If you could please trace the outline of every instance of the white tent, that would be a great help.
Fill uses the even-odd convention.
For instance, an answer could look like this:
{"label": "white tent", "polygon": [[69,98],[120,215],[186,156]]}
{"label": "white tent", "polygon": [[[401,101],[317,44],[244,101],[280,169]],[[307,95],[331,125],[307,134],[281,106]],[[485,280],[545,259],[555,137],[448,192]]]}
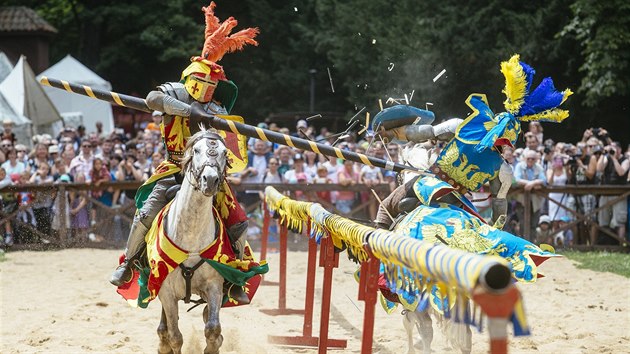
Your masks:
{"label": "white tent", "polygon": [[0,51],[0,82],[1,82],[6,78],[13,68],[13,66],[8,58],[4,53],[4,52]]}
{"label": "white tent", "polygon": [[[41,85],[36,81],[34,74],[23,55],[13,69],[0,84],[0,92],[19,119],[13,119],[17,125],[22,125],[28,123],[32,123],[32,133],[47,133],[53,135],[57,133],[55,125],[61,122],[61,117],[56,109],[44,91]],[[31,122],[24,121],[23,117],[27,117]],[[30,136],[31,131],[27,131]]]}
{"label": "white tent", "polygon": [[[46,92],[59,112],[63,113],[74,112],[81,112],[87,132],[95,131],[95,126],[98,121],[102,122],[104,131],[107,132],[113,131],[114,127],[112,108],[110,103],[77,94],[67,92],[60,89],[49,87],[43,87]],[[73,83],[110,91],[112,85],[70,55],[66,57],[37,76],[38,81],[43,76],[62,80]]]}

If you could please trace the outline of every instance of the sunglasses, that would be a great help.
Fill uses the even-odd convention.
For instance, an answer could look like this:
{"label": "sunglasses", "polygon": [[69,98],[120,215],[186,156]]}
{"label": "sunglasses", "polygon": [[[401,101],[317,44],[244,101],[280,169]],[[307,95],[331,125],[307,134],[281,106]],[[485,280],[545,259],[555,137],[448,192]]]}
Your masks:
{"label": "sunglasses", "polygon": [[9,144],[4,144],[0,145],[0,147],[10,147],[13,145]]}

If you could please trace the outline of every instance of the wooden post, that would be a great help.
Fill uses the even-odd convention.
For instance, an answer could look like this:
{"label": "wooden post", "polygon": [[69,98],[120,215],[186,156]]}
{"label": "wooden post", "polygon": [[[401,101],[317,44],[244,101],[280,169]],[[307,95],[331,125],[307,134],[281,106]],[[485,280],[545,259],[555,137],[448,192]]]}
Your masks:
{"label": "wooden post", "polygon": [[60,198],[59,209],[59,215],[60,227],[59,231],[60,243],[62,247],[66,247],[68,239],[68,230],[69,226],[66,222],[67,220],[66,216],[67,212],[69,206],[67,204],[68,202],[66,194],[66,189],[64,185],[60,183],[56,198]]}
{"label": "wooden post", "polygon": [[303,314],[305,310],[297,309],[288,309],[286,306],[286,281],[287,259],[287,241],[288,231],[286,223],[281,223],[280,228],[280,245],[279,250],[280,254],[279,267],[279,284],[278,307],[277,309],[261,309],[260,311],[271,316],[282,315]]}
{"label": "wooden post", "polygon": [[531,201],[531,192],[523,190],[524,200],[524,217],[523,224],[524,230],[521,231],[525,239],[531,242],[536,235],[531,235],[531,231],[532,209],[533,207]]}
{"label": "wooden post", "polygon": [[[333,269],[338,267],[339,263],[339,254],[335,252],[331,237],[323,237],[320,241],[320,257],[319,266],[324,268],[322,292],[322,300],[320,322],[320,330],[318,352],[319,354],[323,354],[327,352],[327,348],[331,346],[332,342],[328,337],[332,287]],[[339,345],[334,347],[346,348],[347,344],[347,340],[335,340]]]}
{"label": "wooden post", "polygon": [[365,302],[364,311],[363,332],[362,341],[361,354],[372,354],[373,334],[374,328],[375,306],[377,301],[378,291],[378,284],[380,265],[380,260],[373,256],[367,245],[364,245],[365,248],[368,253],[369,257],[366,261],[361,263],[359,287],[358,299]]}

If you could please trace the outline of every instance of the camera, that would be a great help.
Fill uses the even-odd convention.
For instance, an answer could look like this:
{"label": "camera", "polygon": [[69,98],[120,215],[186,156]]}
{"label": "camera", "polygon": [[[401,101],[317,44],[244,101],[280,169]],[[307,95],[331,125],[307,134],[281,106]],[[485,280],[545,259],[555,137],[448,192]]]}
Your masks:
{"label": "camera", "polygon": [[600,132],[600,128],[592,128],[592,132],[594,136],[598,136]]}

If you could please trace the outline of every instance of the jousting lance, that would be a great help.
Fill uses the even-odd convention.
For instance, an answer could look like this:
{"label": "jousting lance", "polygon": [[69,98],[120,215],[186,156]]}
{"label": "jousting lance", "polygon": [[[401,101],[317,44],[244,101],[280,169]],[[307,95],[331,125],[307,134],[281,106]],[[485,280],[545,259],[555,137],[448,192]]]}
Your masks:
{"label": "jousting lance", "polygon": [[[295,148],[312,151],[316,153],[369,165],[399,172],[406,170],[414,171],[423,175],[427,173],[414,167],[376,158],[327,145],[249,125],[224,119],[219,115],[215,116],[204,112],[205,116],[212,127],[219,130],[227,131]],[[40,78],[41,84],[65,90],[72,93],[78,94],[105,101],[122,106],[150,113],[154,111],[147,106],[145,99],[94,88],[87,86],[70,83],[66,81],[45,77]]]}

